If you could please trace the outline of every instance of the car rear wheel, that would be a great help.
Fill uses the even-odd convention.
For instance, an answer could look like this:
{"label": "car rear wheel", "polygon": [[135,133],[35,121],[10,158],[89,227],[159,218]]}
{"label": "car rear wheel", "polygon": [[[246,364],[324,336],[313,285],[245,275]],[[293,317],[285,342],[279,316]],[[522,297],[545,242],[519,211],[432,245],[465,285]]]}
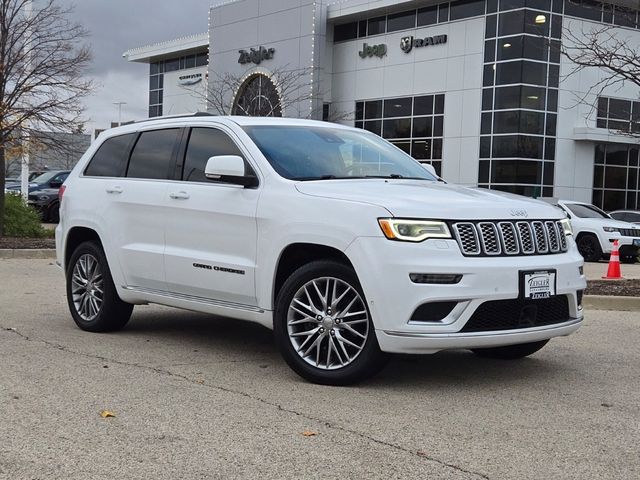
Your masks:
{"label": "car rear wheel", "polygon": [[602,257],[602,253],[603,253],[598,240],[594,235],[582,235],[577,241],[578,250],[585,260],[589,262],[594,262],[599,261]]}
{"label": "car rear wheel", "polygon": [[274,333],[276,341],[285,360],[294,371],[304,378],[315,383],[333,385],[347,385],[361,381],[375,374],[385,365],[387,357],[379,348],[373,325],[363,292],[354,271],[347,266],[333,261],[315,261],[297,269],[285,282],[277,298],[274,321]]}
{"label": "car rear wheel", "polygon": [[106,257],[101,247],[98,243],[90,241],[80,244],[71,255],[66,272],[66,288],[68,305],[73,318],[80,329],[93,332],[106,332],[121,329],[128,321],[132,313],[133,305],[123,302],[119,297],[112,279]]}
{"label": "car rear wheel", "polygon": [[506,360],[523,358],[537,352],[547,344],[549,340],[542,341],[522,344],[511,345],[500,347],[476,349],[471,350],[477,355],[485,358],[500,359],[506,359]]}

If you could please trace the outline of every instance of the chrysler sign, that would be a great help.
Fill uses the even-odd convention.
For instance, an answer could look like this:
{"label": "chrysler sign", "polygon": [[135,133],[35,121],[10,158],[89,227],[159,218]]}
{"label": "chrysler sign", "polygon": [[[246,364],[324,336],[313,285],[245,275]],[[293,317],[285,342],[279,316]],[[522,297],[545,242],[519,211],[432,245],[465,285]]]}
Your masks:
{"label": "chrysler sign", "polygon": [[179,77],[178,78],[178,84],[182,86],[187,86],[194,85],[202,81],[203,77],[202,73],[195,73],[197,74],[193,74],[183,75]]}
{"label": "chrysler sign", "polygon": [[434,45],[445,44],[447,41],[447,35],[445,34],[435,36],[423,38],[415,38],[412,36],[406,36],[401,39],[401,50],[406,53],[411,52],[414,47],[417,48]]}

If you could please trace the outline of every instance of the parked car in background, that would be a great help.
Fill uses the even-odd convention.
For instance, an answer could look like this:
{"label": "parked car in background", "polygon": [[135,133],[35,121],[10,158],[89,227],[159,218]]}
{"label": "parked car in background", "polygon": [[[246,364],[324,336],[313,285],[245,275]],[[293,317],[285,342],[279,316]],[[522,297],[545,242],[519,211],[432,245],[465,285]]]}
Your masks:
{"label": "parked car in background", "polygon": [[615,219],[618,220],[633,223],[640,226],[640,211],[634,210],[618,210],[616,211],[610,212],[610,216]]}
{"label": "parked car in background", "polygon": [[597,207],[588,203],[550,198],[541,199],[560,207],[567,213],[572,225],[578,249],[586,261],[595,262],[610,254],[613,248],[613,241],[618,240],[620,256],[621,261],[628,263],[634,263],[637,259],[640,246],[640,228],[636,225],[615,219]]}
{"label": "parked car in background", "polygon": [[37,210],[44,222],[54,223],[58,223],[59,219],[59,188],[55,189],[44,189],[28,194],[28,204]]}
{"label": "parked car in background", "polygon": [[[69,175],[70,171],[68,170],[50,170],[52,171],[47,171],[34,178],[29,184],[29,193],[50,188],[59,189]],[[21,193],[21,184],[19,183],[6,184],[5,189],[5,193]]]}

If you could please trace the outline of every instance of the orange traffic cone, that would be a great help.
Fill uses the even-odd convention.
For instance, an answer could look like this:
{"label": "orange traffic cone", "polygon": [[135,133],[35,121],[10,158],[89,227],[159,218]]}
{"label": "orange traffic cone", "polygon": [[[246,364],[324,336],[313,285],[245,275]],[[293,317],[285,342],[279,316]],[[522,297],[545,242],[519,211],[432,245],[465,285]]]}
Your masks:
{"label": "orange traffic cone", "polygon": [[604,279],[622,279],[620,266],[619,253],[619,249],[618,240],[615,240],[613,244],[613,249],[610,256],[610,260],[608,266],[608,270],[606,276],[601,277]]}

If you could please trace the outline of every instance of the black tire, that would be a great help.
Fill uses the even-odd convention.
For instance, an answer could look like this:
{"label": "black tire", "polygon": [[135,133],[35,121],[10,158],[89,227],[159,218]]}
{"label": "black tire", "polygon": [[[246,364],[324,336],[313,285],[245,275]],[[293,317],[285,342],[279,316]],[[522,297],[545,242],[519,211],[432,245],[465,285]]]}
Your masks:
{"label": "black tire", "polygon": [[638,257],[636,256],[621,256],[620,259],[621,263],[628,264],[634,264],[638,261]]}
{"label": "black tire", "polygon": [[50,223],[59,223],[59,206],[60,208],[59,202],[56,201],[48,208],[46,217],[46,221]]}
{"label": "black tire", "polygon": [[549,340],[543,340],[543,341],[497,347],[489,348],[473,349],[472,351],[477,355],[481,357],[487,358],[508,360],[519,359],[529,356],[538,351],[546,345]]}
{"label": "black tire", "polygon": [[[277,296],[274,315],[274,332],[275,340],[285,361],[300,376],[313,383],[341,386],[353,384],[364,380],[378,373],[386,363],[389,356],[380,351],[366,300],[355,272],[346,265],[333,261],[313,261],[297,269],[285,282]],[[301,319],[310,318],[310,320],[301,324],[300,330],[320,328],[321,331],[308,336],[309,345],[313,345],[321,337],[314,352],[324,359],[326,350],[321,350],[326,341],[326,349],[334,348],[335,353],[327,368],[318,367],[309,363],[311,355],[306,356],[306,361],[297,351],[293,344],[300,337],[290,336],[289,325],[290,306],[303,287],[313,281],[322,282],[329,279],[343,291],[349,290],[345,299],[335,304],[333,314],[336,318],[331,321],[331,308],[325,310],[323,320],[319,320],[320,316],[301,315]],[[353,324],[348,324],[335,313],[342,309],[348,311],[343,301],[348,302],[347,298],[353,298],[365,308],[361,317],[351,316]],[[349,336],[355,343],[362,342],[359,351],[343,341]],[[358,327],[359,331],[360,337],[356,337],[351,333],[357,321]],[[325,327],[325,322],[342,322]],[[315,297],[316,303],[321,306],[321,297]],[[336,366],[337,359],[343,366]],[[339,354],[337,347],[342,349]],[[332,357],[330,353],[326,358]]]}
{"label": "black tire", "polygon": [[[119,330],[124,327],[129,320],[133,309],[133,305],[122,301],[119,297],[115,288],[106,257],[102,248],[97,242],[89,241],[81,244],[75,249],[69,260],[66,272],[66,289],[68,305],[72,316],[77,326],[83,330],[94,332],[107,332]],[[90,281],[82,282],[80,276],[74,277],[74,272],[83,275],[81,271],[76,270],[76,266],[81,270],[83,262],[95,260],[99,270],[93,270],[101,275],[101,280],[90,272],[85,275]],[[92,309],[98,313],[83,316],[83,306],[76,306],[77,301],[86,308]],[[88,292],[84,303],[80,303],[84,292]],[[90,306],[91,298],[96,300]],[[103,296],[98,293],[101,287]],[[88,290],[82,290],[84,285]],[[99,307],[93,307],[99,303]]]}
{"label": "black tire", "polygon": [[578,250],[583,257],[585,261],[591,262],[595,262],[599,261],[602,257],[603,253],[596,235],[586,234],[579,237],[577,241]]}

